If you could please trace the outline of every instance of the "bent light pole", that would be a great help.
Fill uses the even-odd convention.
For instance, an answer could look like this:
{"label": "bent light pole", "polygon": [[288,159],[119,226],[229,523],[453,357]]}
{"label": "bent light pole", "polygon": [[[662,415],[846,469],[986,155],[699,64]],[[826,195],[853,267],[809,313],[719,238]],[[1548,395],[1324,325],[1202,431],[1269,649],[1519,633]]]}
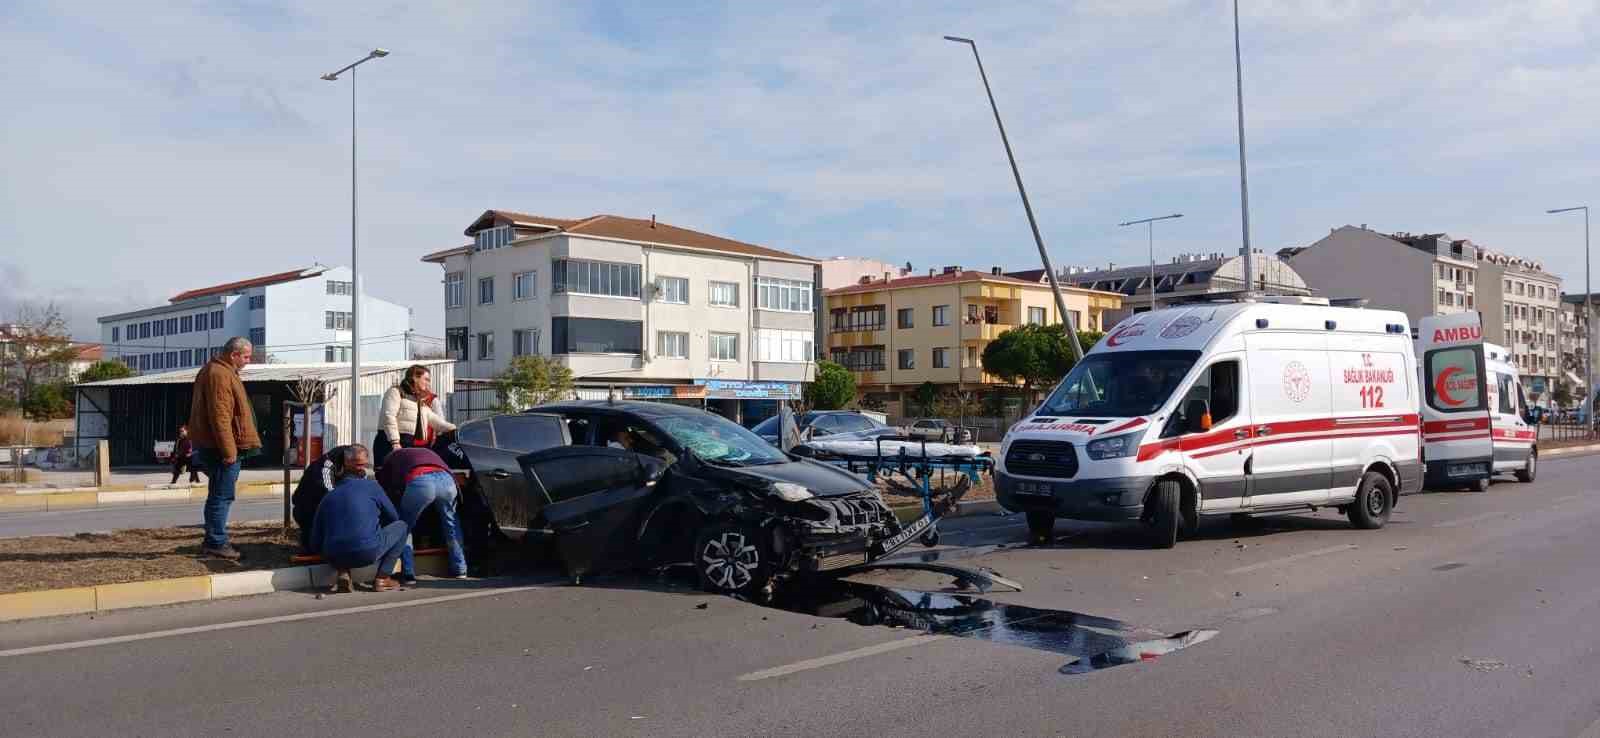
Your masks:
{"label": "bent light pole", "polygon": [[1592,363],[1594,332],[1592,328],[1592,291],[1590,283],[1590,262],[1589,211],[1587,205],[1547,210],[1548,215],[1582,210],[1584,215],[1585,235],[1585,275],[1584,322],[1585,338],[1583,347],[1586,376],[1584,407],[1587,435],[1592,436],[1595,428],[1594,407],[1595,392],[1593,363]]}
{"label": "bent light pole", "polygon": [[1077,337],[1078,326],[1072,321],[1059,286],[1026,192],[995,101],[975,43],[972,39],[953,36],[943,36],[946,40],[967,45],[971,48],[1004,146],[1034,238],[1062,321],[1065,325],[1075,361],[1083,358],[1084,351]]}
{"label": "bent light pole", "polygon": [[322,75],[321,80],[336,81],[342,73],[349,71],[351,84],[351,161],[351,262],[352,280],[351,349],[350,438],[350,443],[362,443],[360,395],[361,338],[360,332],[362,287],[357,244],[357,156],[356,97],[356,67],[370,60],[387,56],[389,52],[385,49],[377,48],[364,57],[334,72]]}

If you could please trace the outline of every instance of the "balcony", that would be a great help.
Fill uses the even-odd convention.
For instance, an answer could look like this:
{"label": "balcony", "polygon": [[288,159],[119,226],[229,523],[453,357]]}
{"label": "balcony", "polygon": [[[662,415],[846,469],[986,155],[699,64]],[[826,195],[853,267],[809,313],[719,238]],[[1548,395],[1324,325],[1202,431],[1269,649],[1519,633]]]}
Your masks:
{"label": "balcony", "polygon": [[967,341],[975,340],[988,341],[994,340],[1007,331],[1016,328],[1017,325],[1009,323],[988,323],[981,320],[977,323],[967,322],[960,326],[962,340]]}

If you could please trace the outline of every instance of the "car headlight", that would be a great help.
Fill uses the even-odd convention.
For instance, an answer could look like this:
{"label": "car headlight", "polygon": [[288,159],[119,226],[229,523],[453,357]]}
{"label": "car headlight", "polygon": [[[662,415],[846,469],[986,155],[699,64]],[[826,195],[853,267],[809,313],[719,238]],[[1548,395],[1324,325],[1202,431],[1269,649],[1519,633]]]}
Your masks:
{"label": "car headlight", "polygon": [[785,482],[778,482],[773,485],[774,491],[780,499],[789,502],[798,502],[810,499],[815,496],[811,491],[802,485]]}
{"label": "car headlight", "polygon": [[1130,433],[1091,441],[1085,448],[1086,453],[1091,459],[1100,460],[1128,457],[1136,454],[1143,430]]}

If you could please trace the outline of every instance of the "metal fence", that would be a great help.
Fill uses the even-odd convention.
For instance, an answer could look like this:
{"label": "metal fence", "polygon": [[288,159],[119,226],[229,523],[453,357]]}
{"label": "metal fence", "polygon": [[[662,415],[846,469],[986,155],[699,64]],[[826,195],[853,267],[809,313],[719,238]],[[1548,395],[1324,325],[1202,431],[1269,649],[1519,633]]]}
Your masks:
{"label": "metal fence", "polygon": [[1590,440],[1595,437],[1586,423],[1576,422],[1559,422],[1555,423],[1543,423],[1538,426],[1539,439],[1549,441],[1567,441]]}

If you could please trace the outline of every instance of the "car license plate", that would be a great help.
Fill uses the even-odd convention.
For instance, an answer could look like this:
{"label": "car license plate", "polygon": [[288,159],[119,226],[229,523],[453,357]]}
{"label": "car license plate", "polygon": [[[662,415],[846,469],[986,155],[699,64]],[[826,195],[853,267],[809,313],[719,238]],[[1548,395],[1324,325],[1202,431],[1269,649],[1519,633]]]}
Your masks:
{"label": "car license plate", "polygon": [[1015,493],[1025,495],[1048,496],[1053,495],[1053,490],[1051,484],[1043,482],[1017,481],[1014,488]]}

